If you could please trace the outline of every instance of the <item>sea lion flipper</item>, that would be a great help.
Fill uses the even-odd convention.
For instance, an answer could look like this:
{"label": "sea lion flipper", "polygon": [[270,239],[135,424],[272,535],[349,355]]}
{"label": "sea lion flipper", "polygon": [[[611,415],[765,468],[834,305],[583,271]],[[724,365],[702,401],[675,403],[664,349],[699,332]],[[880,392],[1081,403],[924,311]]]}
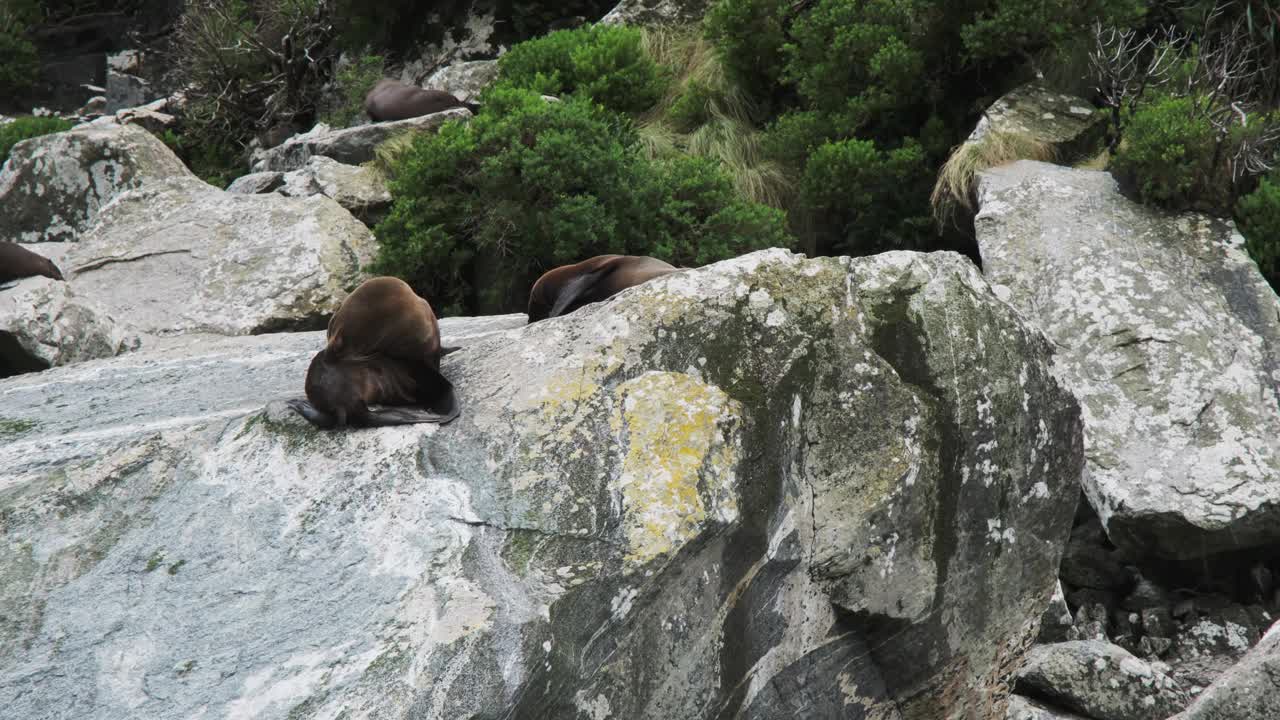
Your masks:
{"label": "sea lion flipper", "polygon": [[17,286],[19,284],[19,280],[11,280],[13,281],[0,282],[0,290],[7,290]]}
{"label": "sea lion flipper", "polygon": [[335,419],[330,415],[319,410],[310,402],[303,398],[291,398],[286,404],[313,424],[323,429],[328,429],[333,427],[336,423]]}
{"label": "sea lion flipper", "polygon": [[427,423],[438,424],[445,424],[456,418],[459,413],[456,405],[451,413],[443,414],[420,408],[407,406],[372,406],[369,410],[363,423],[369,426],[384,426]]}
{"label": "sea lion flipper", "polygon": [[457,351],[464,349],[460,346],[454,347],[445,347],[441,346],[439,350],[438,357],[442,357]]}
{"label": "sea lion flipper", "polygon": [[600,271],[593,271],[577,275],[562,286],[549,313],[548,318],[557,317],[563,314],[576,302],[585,298],[594,288],[596,284],[605,273]]}

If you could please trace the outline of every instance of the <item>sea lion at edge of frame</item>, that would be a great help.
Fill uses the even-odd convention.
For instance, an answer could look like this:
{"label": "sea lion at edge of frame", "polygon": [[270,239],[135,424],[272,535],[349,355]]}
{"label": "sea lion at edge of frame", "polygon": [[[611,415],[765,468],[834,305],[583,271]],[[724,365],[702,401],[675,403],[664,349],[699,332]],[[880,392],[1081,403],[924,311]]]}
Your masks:
{"label": "sea lion at edge of frame", "polygon": [[566,314],[584,305],[606,299],[623,290],[681,269],[653,257],[620,255],[599,255],[574,264],[557,267],[544,273],[531,288],[527,309],[529,323]]}
{"label": "sea lion at edge of frame", "polygon": [[61,272],[51,260],[27,249],[19,244],[10,242],[0,242],[0,284],[5,284],[28,277],[41,276],[60,281],[65,281]]}
{"label": "sea lion at edge of frame", "polygon": [[473,113],[478,111],[479,105],[462,101],[448,92],[408,85],[399,81],[383,78],[367,93],[364,104],[365,111],[373,121],[377,122],[409,119],[464,106]]}
{"label": "sea lion at edge of frame", "polygon": [[400,279],[386,276],[366,280],[345,299],[328,324],[326,347],[314,357],[308,369],[305,384],[306,398],[289,399],[288,405],[318,427],[379,426],[421,423],[447,423],[458,416],[459,409],[453,386],[439,371],[441,357],[460,348],[441,348],[436,317],[429,304]]}

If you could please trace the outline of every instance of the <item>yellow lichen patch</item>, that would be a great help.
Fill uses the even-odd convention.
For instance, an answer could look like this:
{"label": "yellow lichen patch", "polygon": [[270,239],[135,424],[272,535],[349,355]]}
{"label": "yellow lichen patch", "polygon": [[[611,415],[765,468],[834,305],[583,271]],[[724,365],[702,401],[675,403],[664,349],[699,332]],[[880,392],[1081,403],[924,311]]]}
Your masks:
{"label": "yellow lichen patch", "polygon": [[615,393],[620,400],[611,426],[621,428],[620,441],[625,449],[622,472],[615,485],[623,500],[623,524],[629,547],[627,563],[629,570],[675,550],[698,534],[709,519],[725,523],[737,518],[734,474],[739,458],[739,407],[721,390],[682,373],[650,372],[620,385]]}

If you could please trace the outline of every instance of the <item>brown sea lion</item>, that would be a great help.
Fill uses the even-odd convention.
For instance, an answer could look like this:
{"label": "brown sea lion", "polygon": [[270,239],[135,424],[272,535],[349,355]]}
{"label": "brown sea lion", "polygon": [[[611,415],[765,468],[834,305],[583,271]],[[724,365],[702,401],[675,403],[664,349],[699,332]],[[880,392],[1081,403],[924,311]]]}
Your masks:
{"label": "brown sea lion", "polygon": [[34,276],[43,276],[56,280],[63,281],[64,277],[54,263],[47,258],[29,250],[19,244],[10,242],[0,242],[0,283],[6,283],[11,281]]}
{"label": "brown sea lion", "polygon": [[529,323],[566,314],[586,304],[603,300],[625,289],[669,273],[676,272],[678,268],[655,258],[646,256],[600,255],[574,264],[557,267],[543,274],[535,283],[530,292],[527,310]]}
{"label": "brown sea lion", "polygon": [[381,79],[365,97],[365,112],[376,122],[408,119],[459,107],[465,107],[475,113],[479,108],[478,104],[464,102],[448,92],[407,85],[396,80]]}
{"label": "brown sea lion", "polygon": [[288,404],[318,427],[375,426],[421,423],[448,423],[460,413],[451,383],[439,371],[440,357],[459,348],[441,348],[436,318],[429,304],[399,278],[378,276],[363,283],[346,298],[329,322],[326,347],[313,358],[305,379],[306,399],[291,399]]}

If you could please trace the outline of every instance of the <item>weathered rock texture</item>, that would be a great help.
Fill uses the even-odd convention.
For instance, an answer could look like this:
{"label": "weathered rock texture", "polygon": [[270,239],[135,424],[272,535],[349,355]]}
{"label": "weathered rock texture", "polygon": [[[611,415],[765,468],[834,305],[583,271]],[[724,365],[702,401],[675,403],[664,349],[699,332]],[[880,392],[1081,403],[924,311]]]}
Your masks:
{"label": "weathered rock texture", "polygon": [[1010,697],[1006,720],[1089,720],[1076,714],[1063,711],[1021,696],[1015,695]]}
{"label": "weathered rock texture", "polygon": [[452,94],[459,99],[465,102],[475,101],[483,90],[496,79],[499,70],[497,60],[477,60],[465,62],[454,63],[432,73],[422,85],[427,88],[443,90]]}
{"label": "weathered rock texture", "polygon": [[1053,91],[1038,83],[1030,83],[1008,93],[993,103],[982,116],[967,141],[971,143],[980,142],[990,133],[1020,134],[1045,144],[1059,161],[1067,161],[1093,151],[1102,138],[1106,128],[1105,116],[1085,99]]}
{"label": "weathered rock texture", "polygon": [[1280,542],[1280,372],[1280,302],[1259,273],[1230,224],[1193,214],[1172,215],[1139,206],[1122,197],[1109,174],[1022,161],[982,174],[977,232],[985,272],[993,287],[1047,333],[1058,348],[1054,366],[1083,402],[1088,463],[1083,489],[1114,543],[1135,557],[1158,555],[1183,559]]}
{"label": "weathered rock texture", "polygon": [[1082,640],[1037,646],[1028,655],[1027,664],[1017,674],[1017,689],[1020,694],[1034,695],[1097,720],[1164,720],[1184,707],[1188,700],[1185,692],[1163,672],[1119,647],[1100,640]]}
{"label": "weathered rock texture", "polygon": [[372,260],[376,244],[369,230],[331,199],[321,196],[302,198],[227,193],[190,177],[153,183],[119,197],[101,211],[97,221],[67,257],[63,270],[78,292],[104,306],[112,317],[152,335],[192,332],[242,334],[319,327],[363,277],[360,268]]}
{"label": "weathered rock texture", "polygon": [[268,399],[297,394],[320,335],[246,338],[98,361],[0,384],[21,439],[0,447],[5,552],[0,564],[0,706],[20,717],[185,717],[654,718],[987,718],[1004,716],[1005,680],[1036,632],[1036,616],[1050,594],[1083,462],[1078,407],[1048,372],[1049,345],[992,295],[972,265],[955,255],[890,253],[871,258],[806,260],[781,251],[768,251],[662,278],[566,316],[467,342],[459,333],[477,320],[443,321],[443,341],[466,346],[443,360],[464,412],[451,424],[325,434]]}
{"label": "weathered rock texture", "polygon": [[392,199],[385,180],[379,172],[371,168],[345,164],[320,155],[309,159],[303,168],[281,176],[282,184],[276,191],[283,195],[295,197],[307,197],[313,195],[322,195],[332,199],[366,224],[375,224],[391,205]]}
{"label": "weathered rock texture", "polygon": [[[70,284],[41,277],[32,277],[20,280],[15,287],[0,291],[0,376],[32,371],[97,358],[110,357],[138,347],[140,340],[137,334],[115,322],[97,304],[85,299]],[[42,247],[42,254],[49,254]]]}
{"label": "weathered rock texture", "polygon": [[598,22],[605,24],[642,25],[685,24],[699,22],[711,4],[710,0],[623,0]]}
{"label": "weathered rock texture", "polygon": [[1280,623],[1276,623],[1242,661],[1222,675],[1217,681],[1197,697],[1196,701],[1182,713],[1176,716],[1175,720],[1270,720],[1280,717]]}
{"label": "weathered rock texture", "polygon": [[383,122],[336,130],[322,123],[317,125],[309,132],[291,137],[280,145],[255,153],[251,166],[254,172],[296,170],[304,167],[312,156],[324,156],[349,165],[356,165],[373,159],[375,148],[384,141],[401,132],[434,132],[447,121],[471,118],[471,113],[463,107],[399,121]]}
{"label": "weathered rock texture", "polygon": [[98,210],[118,194],[153,180],[192,176],[184,164],[160,141],[140,127],[105,124],[84,126],[68,131],[30,139],[15,145],[0,174],[0,239],[18,242],[75,241],[96,215]]}

